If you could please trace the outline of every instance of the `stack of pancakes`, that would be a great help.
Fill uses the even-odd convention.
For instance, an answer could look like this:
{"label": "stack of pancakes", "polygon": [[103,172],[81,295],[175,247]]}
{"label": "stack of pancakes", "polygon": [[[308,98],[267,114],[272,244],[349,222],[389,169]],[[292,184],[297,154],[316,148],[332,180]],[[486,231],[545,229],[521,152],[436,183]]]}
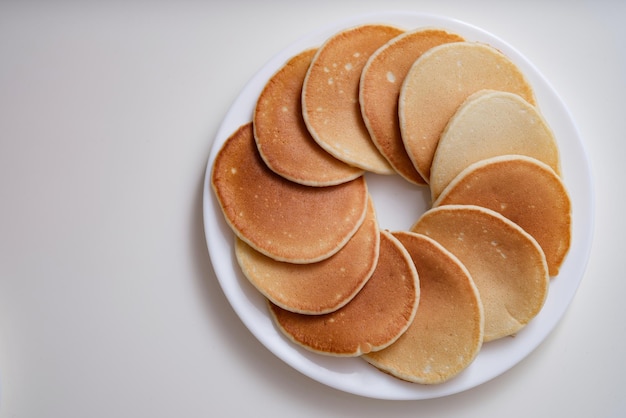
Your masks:
{"label": "stack of pancakes", "polygon": [[[323,355],[360,357],[386,373],[407,381],[430,384],[448,381],[469,366],[486,342],[516,334],[542,310],[552,276],[556,276],[571,244],[571,203],[560,173],[560,159],[556,139],[536,105],[533,89],[518,67],[507,57],[489,45],[468,41],[443,29],[421,28],[406,30],[382,24],[368,24],[341,30],[316,48],[295,55],[270,78],[258,99],[250,121],[232,133],[216,156],[210,180],[224,216],[235,235],[235,256],[244,275],[267,298],[269,311],[279,330],[293,343]],[[410,231],[381,231],[364,176],[366,172],[395,176],[418,187],[430,187],[433,204],[424,214],[417,214]]]}

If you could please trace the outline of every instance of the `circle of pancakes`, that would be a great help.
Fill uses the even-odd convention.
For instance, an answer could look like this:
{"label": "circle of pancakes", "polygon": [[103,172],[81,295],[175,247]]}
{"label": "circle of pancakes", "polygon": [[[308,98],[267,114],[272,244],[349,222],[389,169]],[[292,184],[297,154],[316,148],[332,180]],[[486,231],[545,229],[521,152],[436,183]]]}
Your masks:
{"label": "circle of pancakes", "polygon": [[[520,333],[543,307],[552,274],[557,274],[570,246],[571,206],[560,172],[557,142],[535,104],[534,92],[522,73],[507,57],[487,44],[467,41],[445,29],[429,28],[406,30],[386,25],[367,24],[339,31],[317,47],[294,55],[270,78],[258,98],[249,123],[243,125],[226,140],[215,159],[210,181],[227,223],[235,234],[234,253],[244,277],[266,298],[268,310],[277,330],[294,344],[325,356],[360,357],[380,370],[408,382],[435,384],[452,379],[470,365],[486,342]],[[434,204],[406,231],[391,232],[380,229],[364,173],[393,174],[417,186],[429,187]],[[538,152],[527,151],[533,147],[515,143],[505,133],[515,129],[525,133],[544,130]],[[505,105],[493,105],[497,101],[516,104],[523,116],[516,121],[506,115]],[[476,146],[463,132],[483,131],[486,145]],[[487,102],[492,116],[475,117]],[[467,159],[459,164],[458,154],[467,154]],[[432,183],[442,173],[450,178]]]}

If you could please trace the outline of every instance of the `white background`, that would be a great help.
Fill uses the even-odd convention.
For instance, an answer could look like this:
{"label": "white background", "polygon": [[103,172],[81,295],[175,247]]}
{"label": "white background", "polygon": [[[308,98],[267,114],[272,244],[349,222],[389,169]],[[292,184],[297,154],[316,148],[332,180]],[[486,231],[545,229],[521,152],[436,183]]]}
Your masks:
{"label": "white background", "polygon": [[[626,3],[617,1],[368,1],[231,1],[83,2],[0,2],[0,416],[9,418],[60,417],[352,416],[471,417],[623,417],[626,413],[623,391],[626,384],[623,246],[625,202],[623,190],[626,121],[623,104],[626,93]],[[206,249],[202,218],[202,183],[211,144],[224,115],[249,78],[276,53],[315,28],[349,16],[383,10],[404,10],[445,15],[480,27],[507,41],[534,63],[564,100],[577,124],[591,160],[594,175],[596,215],[594,244],[584,279],[563,320],[541,346],[515,368],[477,388],[445,398],[425,401],[379,401],[339,392],[303,376],[270,353],[246,329],[227,302],[214,275]]]}

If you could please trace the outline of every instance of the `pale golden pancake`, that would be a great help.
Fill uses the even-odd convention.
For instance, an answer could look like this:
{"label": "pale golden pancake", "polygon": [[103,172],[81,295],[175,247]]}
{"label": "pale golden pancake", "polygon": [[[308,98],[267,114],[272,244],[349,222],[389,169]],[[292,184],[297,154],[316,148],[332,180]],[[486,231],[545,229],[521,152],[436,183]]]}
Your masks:
{"label": "pale golden pancake", "polygon": [[362,115],[373,142],[397,173],[412,183],[422,185],[426,183],[418,173],[406,152],[401,136],[398,118],[398,100],[402,83],[411,66],[419,56],[432,47],[445,43],[464,41],[460,36],[438,29],[419,29],[414,31],[406,32],[394,38],[376,51],[368,60],[362,72],[360,83],[359,97]]}
{"label": "pale golden pancake", "polygon": [[297,263],[311,263],[327,258],[341,249],[359,228],[365,217],[368,198],[367,186],[363,176],[349,182],[327,187],[309,187],[292,182],[276,174],[267,167],[259,155],[253,136],[252,123],[244,124],[228,138],[216,156],[211,175],[212,186],[226,220],[237,236],[258,251],[276,260]]}
{"label": "pale golden pancake", "polygon": [[429,182],[432,159],[441,134],[452,116],[469,95],[479,90],[488,89],[512,92],[518,94],[531,104],[535,104],[534,94],[530,85],[518,67],[507,57],[491,46],[474,42],[455,42],[441,45],[430,49],[417,59],[406,76],[399,98],[399,115],[402,138],[406,149],[417,170],[424,179]]}
{"label": "pale golden pancake", "polygon": [[318,50],[309,68],[303,85],[302,98],[303,116],[308,129],[315,140],[320,146],[337,158],[351,165],[380,174],[395,174],[394,170],[372,142],[362,117],[359,102],[359,83],[362,70],[367,60],[377,49],[396,36],[402,33],[402,30],[389,26],[371,24],[344,30],[330,37]]}
{"label": "pale golden pancake", "polygon": [[449,122],[438,143],[431,166],[430,184],[432,199],[435,200],[452,179],[470,164],[487,158],[510,154],[525,155],[539,160],[550,166],[556,173],[560,175],[560,163],[559,150],[552,131],[538,110],[516,94],[500,91],[482,90],[471,95],[459,108]]}
{"label": "pale golden pancake", "polygon": [[491,158],[474,163],[461,172],[443,191],[433,206],[439,206],[453,204],[471,204],[485,207],[500,213],[520,226],[537,240],[545,254],[550,275],[555,277],[570,247],[571,237],[571,203],[567,190],[560,177],[547,165],[535,159],[526,156],[510,155]]}
{"label": "pale golden pancake", "polygon": [[467,268],[479,291],[485,314],[484,333],[484,342],[515,334],[537,315],[543,306],[547,294],[549,283],[548,269],[544,253],[535,239],[516,224],[498,213],[489,209],[473,205],[449,205],[430,209],[412,226],[411,230],[431,237],[455,255]]}
{"label": "pale golden pancake", "polygon": [[235,246],[237,260],[244,274],[263,295],[275,304],[287,310],[304,314],[321,314],[335,311],[350,301],[360,290],[371,276],[376,266],[379,252],[380,233],[373,203],[370,198],[365,220],[359,229],[343,248],[334,255],[320,262],[309,264],[297,264],[280,262],[261,254],[239,239]]}
{"label": "pale golden pancake", "polygon": [[394,232],[393,235],[400,240],[411,256],[420,277],[420,303],[414,320],[404,334],[390,346],[380,351],[364,355],[364,359],[378,368],[401,379],[422,384],[435,384],[444,382],[457,375],[471,364],[482,347],[483,337],[484,317],[482,305],[478,291],[467,269],[455,256],[434,240],[424,235],[407,232]]}
{"label": "pale golden pancake", "polygon": [[270,169],[289,180],[302,184],[313,186],[325,186],[339,184],[353,179],[363,174],[363,170],[349,165],[335,158],[316,143],[307,129],[302,115],[301,94],[303,81],[316,49],[310,49],[302,52],[293,57],[270,78],[257,101],[253,118],[254,135],[261,156]]}
{"label": "pale golden pancake", "polygon": [[418,275],[409,254],[399,241],[388,232],[381,230],[379,260],[372,276],[361,290],[348,304],[334,312],[322,315],[304,315],[285,310],[269,302],[270,311],[279,329],[293,342],[309,350],[327,355],[351,357],[383,349],[398,339],[406,330],[413,320],[419,301],[420,292]]}

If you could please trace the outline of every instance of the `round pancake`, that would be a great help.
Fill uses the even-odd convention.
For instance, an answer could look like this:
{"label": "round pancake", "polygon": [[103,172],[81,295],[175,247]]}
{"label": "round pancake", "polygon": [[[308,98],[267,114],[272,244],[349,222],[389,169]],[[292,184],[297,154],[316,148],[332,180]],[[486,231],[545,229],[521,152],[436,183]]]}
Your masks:
{"label": "round pancake", "polygon": [[438,143],[431,166],[430,186],[433,201],[435,200],[452,179],[470,164],[488,158],[508,154],[525,155],[539,160],[547,164],[558,174],[560,170],[559,150],[553,134],[547,123],[537,109],[519,96],[513,93],[489,90],[482,90],[471,95],[459,108],[449,122]]}
{"label": "round pancake", "polygon": [[498,213],[489,209],[473,205],[449,205],[430,209],[412,226],[411,231],[426,235],[437,241],[457,257],[467,268],[479,291],[485,314],[484,333],[484,342],[515,334],[540,312],[547,295],[549,278],[546,260],[543,252],[536,240],[519,226]]}
{"label": "round pancake", "polygon": [[278,327],[293,342],[309,350],[325,355],[352,357],[382,349],[394,342],[403,334],[413,320],[419,301],[420,292],[418,275],[409,254],[399,241],[386,231],[381,231],[379,259],[374,273],[361,290],[348,304],[334,312],[322,315],[304,315],[285,310],[269,302],[270,311]]}
{"label": "round pancake", "polygon": [[432,206],[439,206],[453,204],[470,204],[485,207],[500,213],[517,224],[534,237],[545,253],[550,276],[556,276],[570,246],[571,236],[571,203],[567,190],[560,177],[547,165],[530,157],[514,155],[508,155],[483,160],[469,166],[453,179]]}
{"label": "round pancake", "polygon": [[319,146],[314,140],[307,129],[302,116],[301,95],[303,81],[316,49],[309,49],[293,57],[270,78],[257,101],[253,117],[254,136],[261,156],[269,168],[278,174],[294,182],[311,186],[325,186],[339,184],[353,179],[363,174],[363,170],[346,164],[335,158]]}
{"label": "round pancake", "polygon": [[394,37],[402,33],[400,29],[384,25],[363,25],[353,28],[344,30],[332,36],[320,47],[315,55],[305,78],[302,94],[303,116],[308,129],[315,140],[320,146],[337,158],[351,165],[380,174],[396,174],[393,169],[372,142],[362,117],[359,102],[359,83],[362,70],[368,58],[380,47]]}
{"label": "round pancake", "polygon": [[482,346],[483,338],[484,314],[479,294],[466,267],[451,253],[438,243],[425,235],[408,232],[393,232],[394,236],[399,239],[411,256],[420,277],[420,303],[414,320],[404,334],[395,342],[381,351],[364,355],[364,359],[378,368],[401,379],[422,384],[435,384],[444,382],[457,375],[472,363]]}
{"label": "round pancake", "polygon": [[359,97],[362,115],[369,133],[374,143],[396,172],[412,183],[419,185],[427,184],[419,174],[407,154],[402,141],[398,118],[398,100],[402,83],[411,66],[419,56],[432,47],[449,42],[458,42],[464,40],[458,35],[449,33],[439,29],[420,29],[404,33],[394,38],[375,52],[368,60],[361,74]]}
{"label": "round pancake", "polygon": [[367,186],[363,176],[349,182],[327,187],[309,187],[292,182],[276,174],[267,167],[259,155],[253,136],[252,123],[247,123],[236,130],[226,141],[216,156],[211,175],[212,186],[226,220],[237,236],[258,251],[276,260],[297,263],[311,263],[327,258],[341,249],[359,228],[365,217],[368,198]]}
{"label": "round pancake", "polygon": [[342,249],[327,259],[313,264],[295,264],[276,261],[256,251],[242,241],[237,239],[235,250],[238,262],[244,274],[255,287],[268,299],[283,309],[304,314],[322,314],[334,311],[348,303],[360,290],[371,276],[376,266],[379,254],[380,233],[372,200],[370,198],[366,217],[360,228]]}
{"label": "round pancake", "polygon": [[467,97],[478,90],[487,89],[506,91],[518,94],[531,104],[535,104],[534,94],[530,85],[517,66],[504,55],[493,47],[475,42],[457,42],[440,45],[430,49],[415,61],[404,81],[399,98],[399,115],[402,138],[406,149],[417,170],[426,181],[430,183],[430,172],[433,156],[441,134],[452,116]]}

